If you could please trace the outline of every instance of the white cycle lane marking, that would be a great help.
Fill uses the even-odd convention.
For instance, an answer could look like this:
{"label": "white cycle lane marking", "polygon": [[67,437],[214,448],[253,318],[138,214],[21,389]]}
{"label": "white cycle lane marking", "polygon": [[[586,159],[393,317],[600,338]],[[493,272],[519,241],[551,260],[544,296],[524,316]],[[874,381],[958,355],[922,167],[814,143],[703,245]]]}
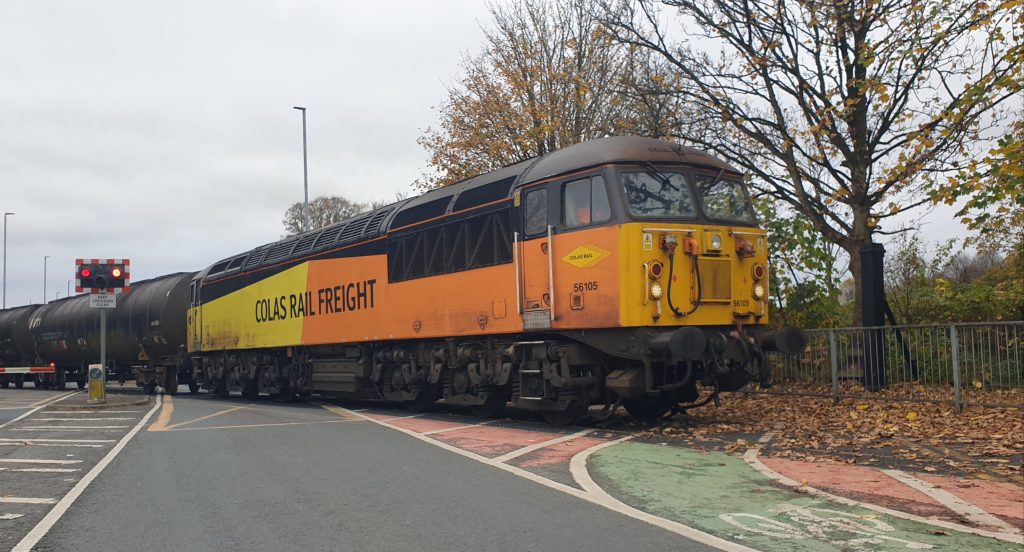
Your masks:
{"label": "white cycle lane marking", "polygon": [[[850,551],[870,552],[877,550],[878,546],[888,543],[901,543],[906,549],[922,550],[935,548],[933,545],[899,538],[885,534],[896,531],[895,527],[881,520],[856,514],[823,508],[798,506],[787,504],[779,504],[773,510],[781,513],[789,519],[789,523],[754,514],[741,512],[720,514],[718,518],[741,529],[774,538],[795,540],[808,539],[826,542]],[[852,538],[836,539],[835,535],[849,534]]]}

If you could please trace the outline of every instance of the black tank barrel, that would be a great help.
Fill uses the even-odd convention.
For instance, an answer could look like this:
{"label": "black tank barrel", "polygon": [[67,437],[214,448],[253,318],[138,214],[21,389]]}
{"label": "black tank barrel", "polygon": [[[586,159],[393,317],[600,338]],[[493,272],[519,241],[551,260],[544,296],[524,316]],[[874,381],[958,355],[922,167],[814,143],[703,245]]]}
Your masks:
{"label": "black tank barrel", "polygon": [[[109,311],[107,325],[107,359],[130,363],[139,361],[143,353],[152,357],[174,355],[185,342],[186,318],[189,286],[193,273],[177,273],[132,284],[130,293],[117,297],[117,308]],[[39,356],[45,360],[75,364],[85,360],[95,362],[99,356],[99,310],[90,307],[87,293],[77,296],[52,302],[37,309],[32,313],[31,331]]]}

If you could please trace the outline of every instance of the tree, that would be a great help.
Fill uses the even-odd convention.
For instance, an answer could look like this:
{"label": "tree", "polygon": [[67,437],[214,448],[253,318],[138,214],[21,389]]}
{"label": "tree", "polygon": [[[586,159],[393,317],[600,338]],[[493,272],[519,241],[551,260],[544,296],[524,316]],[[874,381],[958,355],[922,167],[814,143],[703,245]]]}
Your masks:
{"label": "tree", "polygon": [[772,315],[773,323],[779,326],[792,326],[808,328],[834,327],[849,324],[848,311],[841,304],[841,282],[839,278],[842,271],[837,269],[838,261],[838,248],[823,238],[806,219],[771,197],[763,196],[755,201],[761,226],[769,233],[770,294],[775,305]]}
{"label": "tree", "polygon": [[[985,250],[1006,253],[1010,253],[1024,246],[1024,108],[1019,105],[1005,133],[981,160],[971,160],[967,167],[936,190],[933,195],[936,202],[944,202],[951,205],[961,199],[968,199],[957,214],[969,228],[980,233],[971,241]],[[1024,2],[1018,0],[1008,3],[1016,8],[1011,24],[1012,33],[996,38],[1007,44],[1002,57],[1012,68],[1011,72],[995,83],[996,89],[1020,96],[1024,93],[1024,44],[1020,36],[1024,31]]]}
{"label": "tree", "polygon": [[1014,95],[1000,85],[1020,67],[1004,54],[1009,44],[1003,33],[1021,2],[1014,0],[993,5],[972,0],[783,0],[768,3],[745,0],[665,0],[659,3],[678,11],[679,35],[669,28],[654,0],[605,0],[605,24],[618,41],[650,50],[666,61],[679,76],[680,94],[697,105],[694,118],[679,121],[679,138],[710,150],[742,168],[755,178],[754,185],[800,212],[828,240],[847,252],[855,281],[858,319],[861,294],[859,250],[877,234],[901,230],[882,228],[888,219],[928,203],[937,178],[957,171],[971,154],[967,146],[992,119],[986,117]]}
{"label": "tree", "polygon": [[[309,203],[310,230],[318,229],[339,222],[368,210],[368,206],[362,203],[354,202],[339,196],[318,196]],[[285,228],[285,236],[290,236],[303,232],[303,202],[298,202],[293,204],[287,209],[282,223]]]}
{"label": "tree", "polygon": [[493,28],[485,30],[485,46],[481,55],[463,58],[463,75],[438,109],[439,126],[427,128],[417,142],[428,152],[430,169],[415,185],[422,190],[442,186],[589,139],[616,134],[634,134],[666,138],[670,129],[666,123],[678,117],[679,99],[665,94],[636,93],[660,89],[665,84],[660,75],[652,74],[649,52],[615,43],[598,23],[598,0],[529,0],[504,6],[492,6]]}

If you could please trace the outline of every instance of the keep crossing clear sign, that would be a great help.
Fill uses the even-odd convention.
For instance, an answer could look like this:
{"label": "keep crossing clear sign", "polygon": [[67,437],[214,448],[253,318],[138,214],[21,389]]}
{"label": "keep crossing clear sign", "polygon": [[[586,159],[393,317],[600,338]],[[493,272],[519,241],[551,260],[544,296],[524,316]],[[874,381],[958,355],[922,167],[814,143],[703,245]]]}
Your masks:
{"label": "keep crossing clear sign", "polygon": [[90,299],[89,304],[90,308],[100,308],[111,309],[116,308],[116,302],[117,294],[105,294],[107,293],[99,294],[89,294]]}

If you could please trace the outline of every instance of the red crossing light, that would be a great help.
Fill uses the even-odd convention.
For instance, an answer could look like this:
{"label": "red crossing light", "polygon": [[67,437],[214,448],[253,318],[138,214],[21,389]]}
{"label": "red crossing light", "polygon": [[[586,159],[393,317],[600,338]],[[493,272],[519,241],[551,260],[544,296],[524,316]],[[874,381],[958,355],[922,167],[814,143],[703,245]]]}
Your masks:
{"label": "red crossing light", "polygon": [[111,276],[116,279],[120,279],[123,276],[121,268],[117,267],[114,267],[111,271]]}
{"label": "red crossing light", "polygon": [[88,268],[82,268],[80,274],[82,278],[87,278],[91,277],[92,273],[90,269]]}

